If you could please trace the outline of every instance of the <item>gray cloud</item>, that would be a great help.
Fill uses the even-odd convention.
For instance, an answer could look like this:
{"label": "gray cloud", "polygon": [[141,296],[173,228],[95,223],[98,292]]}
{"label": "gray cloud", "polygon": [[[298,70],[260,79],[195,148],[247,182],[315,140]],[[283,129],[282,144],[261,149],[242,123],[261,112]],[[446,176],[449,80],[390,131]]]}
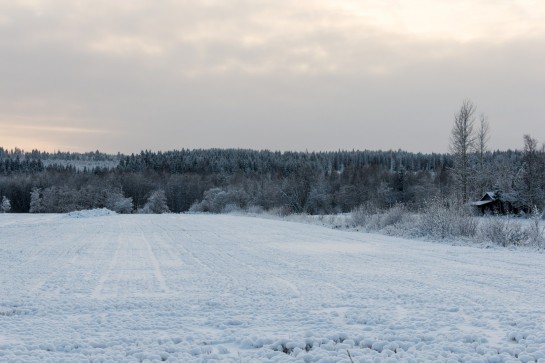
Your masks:
{"label": "gray cloud", "polygon": [[[461,31],[448,24],[447,10],[424,0],[411,2],[420,12],[399,4],[391,14],[377,2],[363,8],[358,2],[342,2],[351,6],[340,7],[334,2],[243,1],[163,2],[140,1],[114,2],[41,1],[0,2],[0,132],[4,146],[63,148],[131,152],[146,148],[159,149],[210,147],[241,147],[300,150],[401,148],[416,151],[446,151],[453,115],[464,98],[472,98],[492,122],[492,146],[497,148],[520,147],[523,132],[545,139],[545,105],[541,100],[545,82],[544,14],[536,11],[529,15],[527,2],[507,2],[496,10],[490,2],[459,3],[451,12],[472,11]],[[427,9],[444,21],[419,24],[418,17]],[[68,128],[76,132],[61,132]]]}

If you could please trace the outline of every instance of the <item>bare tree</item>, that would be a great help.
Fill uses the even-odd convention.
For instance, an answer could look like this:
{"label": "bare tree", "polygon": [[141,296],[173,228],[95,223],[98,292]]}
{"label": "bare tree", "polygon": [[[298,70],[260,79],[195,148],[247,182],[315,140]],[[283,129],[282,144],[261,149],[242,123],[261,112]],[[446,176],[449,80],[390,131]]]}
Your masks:
{"label": "bare tree", "polygon": [[479,128],[477,131],[475,146],[476,146],[476,151],[478,155],[480,169],[482,170],[484,166],[484,156],[488,149],[488,143],[490,138],[489,134],[490,130],[490,126],[488,121],[484,114],[480,114],[480,121]]}
{"label": "bare tree", "polygon": [[475,142],[475,152],[477,156],[478,161],[477,170],[476,184],[476,188],[482,195],[485,191],[485,187],[490,184],[489,179],[490,174],[487,169],[488,169],[485,160],[485,155],[488,150],[488,144],[490,137],[489,133],[490,131],[490,126],[488,121],[484,114],[480,114],[480,120],[479,127],[476,133]]}
{"label": "bare tree", "polygon": [[456,192],[461,202],[464,203],[468,201],[469,195],[469,186],[471,174],[471,168],[470,157],[475,144],[474,124],[475,120],[474,115],[476,111],[476,106],[469,100],[464,100],[460,109],[455,115],[454,124],[451,132],[450,145],[450,149],[454,159],[454,166],[453,173],[455,181]]}
{"label": "bare tree", "polygon": [[542,208],[545,194],[542,188],[543,172],[543,163],[538,146],[538,141],[529,135],[524,135],[523,163],[518,176],[516,184],[516,188],[525,206],[530,210],[535,207]]}

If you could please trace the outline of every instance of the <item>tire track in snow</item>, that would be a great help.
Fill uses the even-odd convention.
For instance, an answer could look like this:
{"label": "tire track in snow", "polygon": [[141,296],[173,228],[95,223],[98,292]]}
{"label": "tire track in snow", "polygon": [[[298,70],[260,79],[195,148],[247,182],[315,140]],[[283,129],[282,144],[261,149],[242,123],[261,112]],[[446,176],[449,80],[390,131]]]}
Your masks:
{"label": "tire track in snow", "polygon": [[155,276],[163,293],[168,294],[170,291],[166,283],[166,279],[162,273],[161,268],[153,251],[149,241],[143,230],[140,224],[140,235],[145,244],[147,252],[147,258],[151,261],[153,268],[153,272]]}
{"label": "tire track in snow", "polygon": [[104,297],[102,293],[104,286],[106,282],[110,277],[118,261],[121,248],[122,248],[124,236],[122,224],[118,222],[119,233],[117,237],[116,250],[113,256],[106,272],[102,274],[98,283],[91,295],[91,298],[96,299],[103,299]]}
{"label": "tire track in snow", "polygon": [[150,226],[147,224],[139,224],[136,231],[129,231],[126,225],[120,223],[118,226],[119,231],[117,239],[116,250],[106,271],[101,277],[91,296],[93,299],[101,299],[127,296],[151,296],[168,295],[171,291],[161,270],[161,267],[156,257],[149,239],[148,239],[146,227]]}
{"label": "tire track in snow", "polygon": [[[14,261],[10,260],[6,261],[12,274],[17,280],[20,287],[19,291],[31,296],[39,296],[43,298],[51,298],[59,295],[63,278],[73,273],[72,269],[76,266],[82,250],[86,248],[86,240],[81,235],[81,231],[66,231],[65,238],[44,239],[44,236],[59,235],[59,222],[63,223],[64,215],[40,215],[40,217],[32,216],[32,218],[24,217],[24,224],[19,228],[24,228],[29,238],[12,245],[22,253]],[[42,224],[36,223],[42,216]]]}

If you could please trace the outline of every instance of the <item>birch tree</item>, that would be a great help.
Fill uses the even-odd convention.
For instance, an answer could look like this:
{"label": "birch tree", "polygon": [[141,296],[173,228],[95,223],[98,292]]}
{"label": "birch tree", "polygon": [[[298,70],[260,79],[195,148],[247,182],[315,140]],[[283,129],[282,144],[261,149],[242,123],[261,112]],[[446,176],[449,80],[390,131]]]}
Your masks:
{"label": "birch tree", "polygon": [[471,174],[471,164],[470,160],[472,150],[475,144],[475,138],[474,129],[476,106],[469,100],[464,100],[460,109],[455,115],[454,124],[451,132],[450,143],[450,150],[454,159],[454,164],[453,173],[456,191],[459,201],[465,204],[469,199],[469,189]]}
{"label": "birch tree", "polygon": [[542,188],[543,172],[543,160],[538,145],[538,141],[529,135],[524,135],[523,163],[518,176],[516,184],[516,188],[522,201],[529,210],[535,207],[542,208],[543,206],[545,193]]}
{"label": "birch tree", "polygon": [[485,192],[485,188],[491,185],[489,168],[486,162],[485,158],[488,151],[488,143],[490,138],[489,134],[490,130],[489,122],[483,113],[480,116],[479,128],[477,130],[475,140],[475,153],[477,157],[477,161],[476,176],[475,180],[476,184],[476,189],[481,195]]}

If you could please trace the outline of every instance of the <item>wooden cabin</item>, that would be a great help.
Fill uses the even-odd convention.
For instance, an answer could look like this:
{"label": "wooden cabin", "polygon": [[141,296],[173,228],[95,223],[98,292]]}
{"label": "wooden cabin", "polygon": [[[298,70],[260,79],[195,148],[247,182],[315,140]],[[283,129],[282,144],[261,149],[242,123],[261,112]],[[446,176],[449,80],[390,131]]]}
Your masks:
{"label": "wooden cabin", "polygon": [[518,214],[522,212],[528,212],[527,208],[519,201],[515,193],[504,193],[500,191],[495,191],[493,192],[486,192],[479,201],[471,202],[470,204],[478,209],[483,214]]}

